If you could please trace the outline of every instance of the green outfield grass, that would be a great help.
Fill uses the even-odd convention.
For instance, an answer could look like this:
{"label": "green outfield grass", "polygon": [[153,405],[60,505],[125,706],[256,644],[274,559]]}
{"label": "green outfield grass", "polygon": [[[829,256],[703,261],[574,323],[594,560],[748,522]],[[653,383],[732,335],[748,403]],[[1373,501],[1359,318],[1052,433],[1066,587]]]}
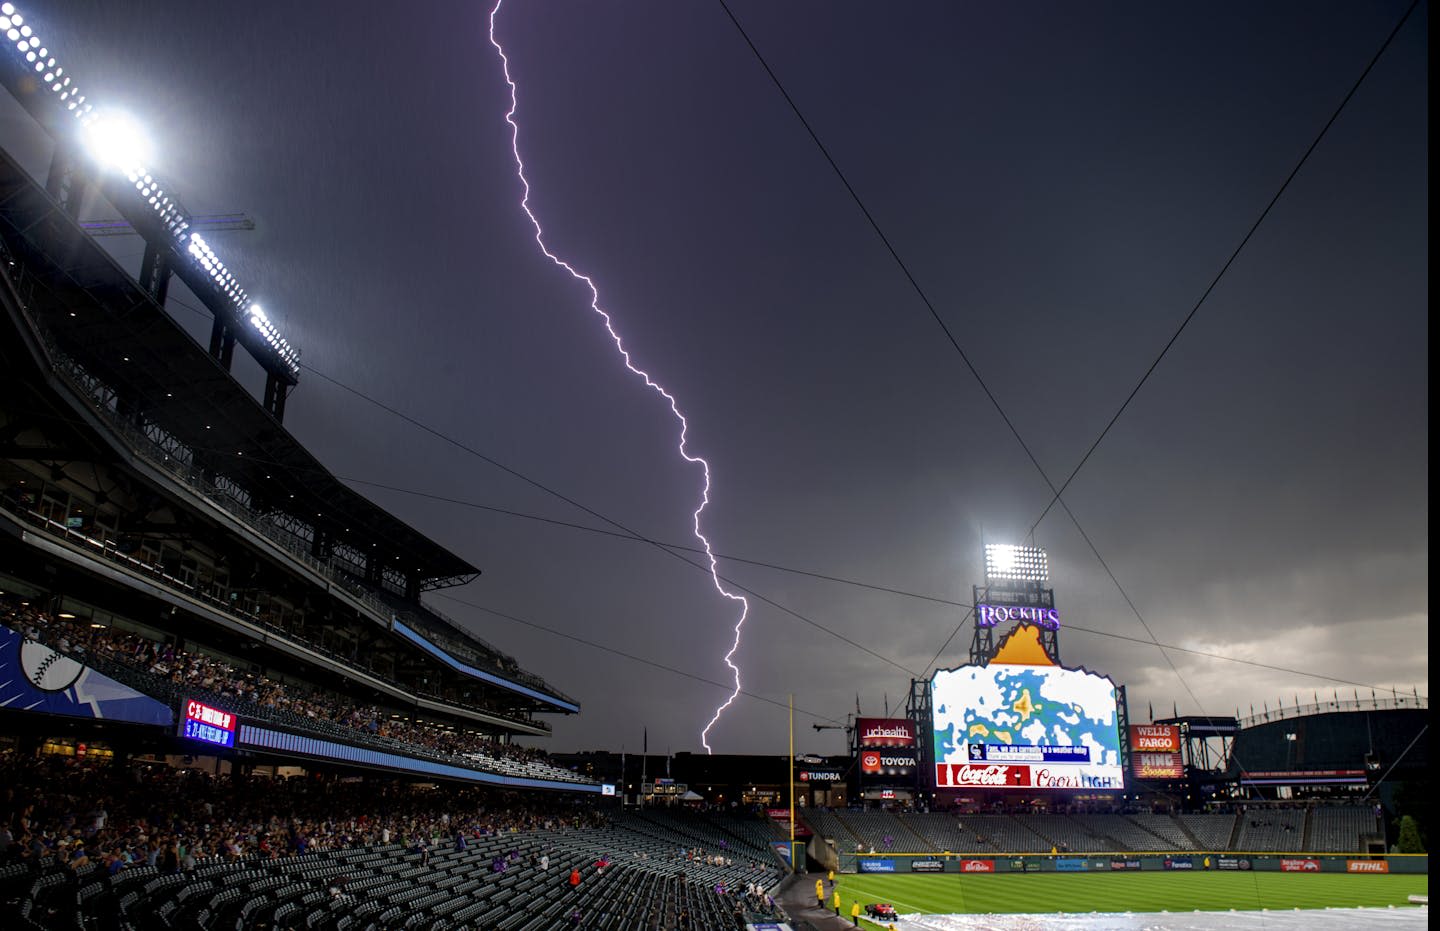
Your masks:
{"label": "green outfield grass", "polygon": [[1191,873],[1047,873],[976,875],[904,875],[848,874],[838,877],[843,916],[849,918],[852,903],[890,902],[901,913],[1006,913],[1210,911],[1408,905],[1409,894],[1428,894],[1428,875],[1370,875],[1203,871]]}

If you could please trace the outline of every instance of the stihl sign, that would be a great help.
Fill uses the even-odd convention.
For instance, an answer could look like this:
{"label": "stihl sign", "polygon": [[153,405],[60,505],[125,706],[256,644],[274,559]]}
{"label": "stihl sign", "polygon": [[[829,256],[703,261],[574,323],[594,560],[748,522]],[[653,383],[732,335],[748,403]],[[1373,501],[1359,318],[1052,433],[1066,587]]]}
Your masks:
{"label": "stihl sign", "polygon": [[1346,869],[1348,873],[1389,873],[1389,861],[1379,860],[1346,860]]}

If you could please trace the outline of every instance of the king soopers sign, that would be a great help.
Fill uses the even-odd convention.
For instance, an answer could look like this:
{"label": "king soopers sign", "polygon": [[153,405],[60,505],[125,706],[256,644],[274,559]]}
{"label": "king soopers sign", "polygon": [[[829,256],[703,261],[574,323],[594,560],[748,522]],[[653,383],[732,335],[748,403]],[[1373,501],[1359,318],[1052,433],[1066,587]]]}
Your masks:
{"label": "king soopers sign", "polygon": [[977,626],[984,628],[992,628],[1009,621],[1028,621],[1048,630],[1058,630],[1060,621],[1057,609],[1032,606],[1017,606],[977,604],[975,610]]}

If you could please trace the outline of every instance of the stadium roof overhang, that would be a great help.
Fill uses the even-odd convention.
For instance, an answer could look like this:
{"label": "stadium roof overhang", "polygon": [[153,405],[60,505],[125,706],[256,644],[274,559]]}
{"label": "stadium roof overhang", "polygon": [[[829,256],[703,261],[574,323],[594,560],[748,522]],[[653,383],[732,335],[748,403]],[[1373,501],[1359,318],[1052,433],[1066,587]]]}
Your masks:
{"label": "stadium roof overhang", "polygon": [[231,374],[164,311],[6,152],[0,152],[0,228],[13,249],[22,250],[38,279],[31,282],[48,292],[46,307],[65,309],[46,313],[42,324],[59,348],[144,414],[145,418],[205,458],[204,466],[228,477],[266,507],[283,512],[366,554],[376,553],[382,564],[419,579],[423,590],[471,581],[480,571],[343,484],[297,441]]}

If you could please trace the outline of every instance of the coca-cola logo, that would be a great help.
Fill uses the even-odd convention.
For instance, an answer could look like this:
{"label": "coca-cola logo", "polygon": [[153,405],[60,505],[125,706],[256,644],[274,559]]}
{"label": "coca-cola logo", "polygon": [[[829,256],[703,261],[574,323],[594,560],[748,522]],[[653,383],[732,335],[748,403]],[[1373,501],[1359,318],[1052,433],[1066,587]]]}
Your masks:
{"label": "coca-cola logo", "polygon": [[984,766],[974,766],[967,764],[937,764],[937,784],[944,786],[970,786],[991,787],[1030,786],[1030,768],[1026,766],[1018,766],[995,764]]}

